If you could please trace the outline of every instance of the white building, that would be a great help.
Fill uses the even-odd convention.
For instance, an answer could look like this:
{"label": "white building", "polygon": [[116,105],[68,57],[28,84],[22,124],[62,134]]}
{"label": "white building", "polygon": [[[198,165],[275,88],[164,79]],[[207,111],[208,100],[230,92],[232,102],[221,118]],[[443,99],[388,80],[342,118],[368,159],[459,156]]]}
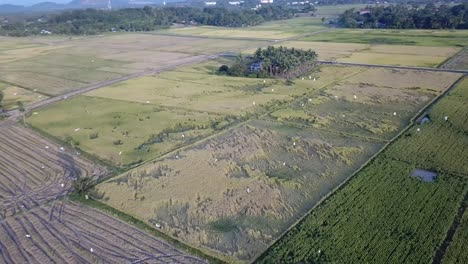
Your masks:
{"label": "white building", "polygon": [[260,3],[263,4],[269,4],[273,3],[273,0],[260,0]]}
{"label": "white building", "polygon": [[208,6],[214,6],[218,3],[216,2],[205,2],[205,5]]}

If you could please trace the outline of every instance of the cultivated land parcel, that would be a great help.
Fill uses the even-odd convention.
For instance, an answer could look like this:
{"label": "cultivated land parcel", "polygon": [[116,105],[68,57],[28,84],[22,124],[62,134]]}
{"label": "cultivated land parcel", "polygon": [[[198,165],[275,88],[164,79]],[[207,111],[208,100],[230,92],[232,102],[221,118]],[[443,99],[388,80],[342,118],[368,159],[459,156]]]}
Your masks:
{"label": "cultivated land parcel", "polygon": [[[463,69],[462,51],[468,34],[456,32],[452,35],[435,31],[430,36],[394,31],[409,42],[383,45],[366,37],[376,33],[394,39],[390,32],[377,30],[366,33],[357,44],[331,39],[330,34],[357,34],[352,30],[325,29],[314,17],[269,23],[255,28],[235,29],[201,27],[179,28],[148,34],[124,34],[76,39],[58,38],[37,38],[25,40],[2,38],[0,44],[0,87],[5,93],[8,105],[13,108],[18,100],[32,102],[59,95],[64,100],[32,111],[26,122],[36,129],[72,147],[73,166],[58,166],[66,159],[56,145],[34,139],[34,153],[47,153],[47,159],[31,156],[26,168],[34,177],[24,179],[29,185],[15,183],[14,176],[23,173],[12,168],[21,161],[0,160],[9,173],[1,175],[10,182],[0,188],[0,195],[16,197],[9,189],[24,186],[39,189],[38,196],[47,202],[65,194],[55,185],[63,183],[69,188],[68,177],[46,177],[54,171],[61,175],[75,165],[82,174],[93,174],[94,167],[76,154],[85,152],[124,172],[99,183],[93,193],[94,198],[146,223],[179,240],[233,262],[252,262],[297,221],[345,181],[405,128],[419,111],[439,96],[463,75],[459,73],[354,66],[322,65],[315,71],[289,82],[279,79],[242,78],[216,75],[218,67],[232,62],[227,56],[203,62],[211,54],[243,50],[247,53],[261,45],[283,45],[317,50],[320,59],[375,64],[435,67],[447,61],[448,68]],[[266,262],[332,261],[357,262],[379,260],[429,262],[458,215],[461,223],[441,258],[447,261],[466,258],[462,247],[467,218],[457,211],[466,193],[465,164],[459,159],[450,159],[452,150],[459,157],[466,157],[466,106],[465,89],[456,89],[429,112],[434,122],[408,131],[295,228],[259,260]],[[136,232],[127,225],[121,228],[126,233],[119,237],[85,219],[84,214],[105,223],[116,220],[75,203],[63,205],[57,202],[51,208],[24,203],[29,207],[21,217],[10,216],[2,227],[16,243],[7,247],[13,259],[28,260],[28,253],[21,248],[39,248],[40,242],[32,244],[22,236],[34,231],[44,241],[59,229],[54,242],[43,254],[66,258],[102,240],[100,257],[112,261],[135,261],[143,256],[167,258],[186,264],[192,258],[166,245],[153,246],[152,237],[143,237],[145,244],[135,244],[126,234]],[[409,176],[415,167],[439,171],[438,181],[424,184]],[[104,87],[70,98],[63,97],[67,92],[97,84]],[[129,240],[135,248],[133,255],[121,254],[121,246],[114,241],[122,238]],[[19,198],[5,200],[11,215],[23,210]],[[105,83],[120,77],[140,73],[144,75],[110,85]],[[6,135],[26,133],[24,128],[10,127],[1,131]],[[49,198],[39,183],[45,179],[53,189]],[[41,173],[41,165],[48,160],[58,163]],[[8,142],[0,143],[6,146],[12,158],[18,151]],[[374,253],[365,258],[358,252],[368,248]],[[97,166],[96,178],[104,174],[105,170]],[[359,232],[364,239],[350,242],[357,236],[352,232]],[[69,220],[79,215],[79,224]],[[76,235],[69,241],[63,240],[70,234]],[[52,153],[43,149],[46,144],[52,149]],[[38,224],[44,227],[37,231],[32,230]],[[91,263],[93,255],[83,255]],[[65,247],[69,242],[80,248]],[[443,121],[448,114],[450,122]]]}

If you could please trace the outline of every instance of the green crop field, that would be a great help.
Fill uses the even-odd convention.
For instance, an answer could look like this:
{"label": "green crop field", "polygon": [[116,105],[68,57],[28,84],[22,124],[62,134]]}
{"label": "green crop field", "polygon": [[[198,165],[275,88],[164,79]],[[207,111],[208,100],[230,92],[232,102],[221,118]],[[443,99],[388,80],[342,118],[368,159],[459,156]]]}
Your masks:
{"label": "green crop field", "polygon": [[405,45],[428,46],[443,46],[462,47],[467,45],[468,41],[468,32],[461,30],[454,31],[444,30],[392,30],[370,29],[337,29],[331,31],[306,37],[302,41],[325,42],[354,43],[371,44],[382,44]]}
{"label": "green crop field", "polygon": [[462,217],[460,225],[456,231],[453,240],[450,245],[448,249],[446,254],[442,260],[442,263],[447,264],[451,263],[451,264],[455,263],[460,264],[468,262],[468,252],[466,242],[468,239],[468,210],[466,210]]}
{"label": "green crop field", "polygon": [[191,36],[199,36],[217,38],[235,38],[258,39],[273,39],[277,40],[295,36],[302,34],[316,32],[327,28],[322,23],[320,19],[312,17],[302,17],[291,19],[268,22],[258,26],[248,27],[239,29],[237,28],[229,28],[206,26],[177,27],[162,31],[162,33]]}
{"label": "green crop field", "polygon": [[[432,262],[436,252],[444,240],[456,217],[460,207],[466,200],[468,189],[468,177],[466,166],[468,143],[466,134],[468,121],[466,104],[468,87],[466,79],[450,95],[445,97],[428,112],[431,122],[414,126],[345,185],[316,209],[265,253],[257,262],[262,263],[335,262],[361,262],[422,263]],[[455,235],[453,244],[449,245],[446,263],[453,263],[457,260],[466,259],[465,251],[461,245],[465,228],[465,217]],[[435,171],[439,174],[434,182],[425,182],[410,175],[415,168]]]}

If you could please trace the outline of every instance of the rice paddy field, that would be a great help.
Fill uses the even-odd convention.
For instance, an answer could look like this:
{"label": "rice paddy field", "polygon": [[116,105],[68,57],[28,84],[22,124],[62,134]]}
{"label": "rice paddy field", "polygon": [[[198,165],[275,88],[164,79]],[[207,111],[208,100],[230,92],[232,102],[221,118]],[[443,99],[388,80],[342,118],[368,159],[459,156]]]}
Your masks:
{"label": "rice paddy field", "polygon": [[327,27],[323,24],[319,18],[311,17],[303,17],[291,19],[268,22],[261,25],[251,27],[239,28],[229,28],[206,26],[175,27],[168,30],[161,31],[162,33],[191,36],[196,36],[216,38],[235,38],[277,40],[296,36],[307,33],[311,33],[326,29]]}
{"label": "rice paddy field", "polygon": [[466,263],[468,260],[468,253],[466,249],[466,242],[468,238],[468,212],[465,208],[465,213],[464,213],[459,226],[454,235],[453,239],[448,248],[447,252],[442,260],[442,263]]}
{"label": "rice paddy field", "polygon": [[[426,113],[432,120],[422,125],[415,125],[407,131],[394,143],[327,200],[321,204],[263,255],[256,262],[261,263],[271,263],[279,260],[283,263],[316,262],[365,262],[426,263],[430,262],[463,263],[466,258],[466,247],[461,242],[466,236],[466,206],[468,195],[468,179],[465,167],[468,143],[466,139],[467,109],[461,101],[466,102],[467,88],[465,80]],[[437,179],[432,182],[425,182],[410,175],[417,168],[437,172]]]}
{"label": "rice paddy field", "polygon": [[46,38],[35,38],[28,40],[22,39],[20,45],[15,38],[2,38],[2,45],[0,51],[0,81],[21,88],[33,91],[45,96],[59,95],[74,90],[150,69],[158,69],[193,61],[203,55],[227,51],[237,50],[259,44],[259,42],[238,40],[228,40],[221,42],[209,39],[163,36],[159,36],[147,34],[122,34],[90,37],[85,39],[81,38],[58,40],[53,41]]}
{"label": "rice paddy field", "polygon": [[[58,144],[46,143],[19,127],[0,127],[0,131],[16,140],[3,142],[9,152],[0,161],[7,170],[0,173],[8,182],[0,184],[0,196],[12,196],[2,203],[8,207],[0,228],[15,244],[0,245],[1,251],[9,247],[4,262],[34,260],[24,249],[40,251],[37,261],[84,260],[90,262],[149,261],[191,263],[205,263],[110,217],[74,203],[53,202],[48,210],[44,204],[68,193],[71,182],[66,177],[71,173],[91,174],[91,165],[77,157],[82,154],[107,165],[118,174],[99,183],[92,191],[92,197],[126,217],[154,227],[171,238],[232,263],[299,263],[334,262],[357,263],[385,261],[394,263],[463,262],[466,258],[463,245],[466,215],[462,209],[468,193],[467,90],[466,80],[423,114],[430,122],[413,126],[400,135],[421,111],[463,76],[455,73],[335,65],[319,66],[311,72],[292,80],[233,77],[217,74],[218,67],[232,64],[232,58],[224,57],[206,61],[212,54],[250,52],[257,47],[275,44],[291,47],[316,50],[321,60],[356,63],[429,67],[462,68],[468,34],[462,31],[411,31],[326,29],[318,17],[302,17],[249,28],[180,27],[144,34],[111,34],[89,37],[37,37],[24,39],[0,38],[0,89],[5,94],[4,107],[14,109],[18,101],[29,104],[61,94],[61,101],[31,111],[26,120],[28,125],[62,144],[78,158],[79,171],[60,166],[62,150]],[[424,182],[410,175],[415,169],[428,170],[437,174],[435,182]],[[66,99],[62,94],[98,83],[104,87]],[[119,227],[125,232],[116,236],[90,220]],[[14,180],[25,172],[17,169],[12,160],[27,170],[26,185]],[[32,204],[33,196],[15,194],[37,189],[39,204]],[[40,155],[35,158],[13,146],[20,145]],[[144,243],[136,245],[127,234],[137,234]],[[136,77],[110,85],[111,81],[129,75]],[[90,243],[98,243],[96,254],[89,254]],[[322,8],[324,16],[333,15],[333,8]],[[38,242],[54,240],[41,250]],[[34,233],[35,239],[24,239],[26,232]],[[27,164],[20,163],[19,156],[29,157]],[[63,182],[67,192],[55,186]],[[128,241],[129,245],[120,245],[119,238]],[[145,74],[150,70],[161,70],[156,74]],[[447,240],[448,230],[453,230],[453,236]],[[33,207],[24,212],[21,205]],[[41,163],[54,164],[50,168]]]}
{"label": "rice paddy field", "polygon": [[401,30],[349,29],[338,29],[315,35],[312,35],[304,38],[303,41],[324,42],[352,43],[371,44],[411,45],[420,46],[436,46],[441,47],[445,46],[452,47],[464,47],[468,41],[468,32],[461,30]]}
{"label": "rice paddy field", "polygon": [[388,140],[392,138],[408,124],[415,113],[430,101],[439,95],[462,75],[457,74],[437,73],[420,71],[396,70],[371,68],[366,69],[329,87],[316,96],[299,100],[287,108],[277,110],[269,114],[269,117],[277,121],[324,129],[346,134],[383,140]]}
{"label": "rice paddy field", "polygon": [[319,60],[333,61],[353,63],[394,65],[403,66],[436,67],[443,63],[462,49],[457,47],[439,47],[423,46],[393,45],[372,44],[354,43],[325,42],[305,41],[287,41],[276,46],[282,46],[314,50],[318,55]]}
{"label": "rice paddy field", "polygon": [[155,75],[134,79],[87,93],[81,96],[59,102],[36,111],[28,119],[28,123],[34,127],[114,165],[125,166],[145,161],[194,142],[221,130],[244,121],[251,116],[263,115],[271,108],[290,102],[303,95],[320,89],[336,81],[351,75],[360,70],[346,67],[327,67],[317,74],[317,81],[299,79],[293,86],[284,85],[284,81],[249,78],[236,78],[217,75],[215,71],[225,60],[202,63]]}
{"label": "rice paddy field", "polygon": [[448,60],[442,65],[441,64],[441,68],[452,69],[468,69],[468,47],[465,47],[464,49]]}
{"label": "rice paddy field", "polygon": [[[332,190],[344,181],[402,129],[407,126],[414,115],[434,98],[439,95],[462,75],[456,74],[336,66],[324,67],[308,76],[300,77],[290,86],[270,80],[254,94],[247,93],[242,96],[249,98],[250,119],[198,142],[167,154],[97,186],[94,196],[108,205],[143,220],[148,224],[160,226],[162,231],[195,247],[209,249],[233,261],[249,262],[253,260],[296,221]],[[185,73],[196,73],[193,78],[185,77],[195,84],[188,95],[188,89],[171,89],[164,103],[143,94],[149,94],[150,88],[143,86],[141,97],[167,108],[180,100],[185,100],[176,109],[208,111],[190,103],[190,98],[200,83],[210,79],[210,87],[226,89],[222,84],[229,84],[228,91],[219,93],[221,102],[229,90],[240,89],[243,79],[238,77],[235,83],[228,77],[209,74],[210,64],[206,64],[171,72],[164,73],[157,77],[166,80]],[[283,95],[282,103],[253,105],[251,100],[268,93]],[[112,87],[96,90],[87,96],[104,98],[117,96]],[[244,116],[245,107],[234,107],[233,116]],[[223,112],[224,102],[213,109]],[[242,102],[242,97],[233,97],[232,102]],[[210,97],[209,101],[216,105],[217,97]],[[197,91],[196,102],[204,101]],[[158,91],[155,96],[166,95]],[[214,86],[214,79],[220,85]],[[129,96],[126,100],[136,100]],[[181,79],[177,84],[184,85]]]}
{"label": "rice paddy field", "polygon": [[313,129],[302,129],[273,122],[256,120],[192,147],[178,152],[168,157],[142,166],[123,175],[102,183],[97,187],[95,195],[107,204],[141,219],[152,225],[160,225],[162,231],[196,247],[208,248],[235,259],[247,261],[266,248],[270,242],[313,204],[339,183],[374,153],[383,144],[356,138],[346,137]]}

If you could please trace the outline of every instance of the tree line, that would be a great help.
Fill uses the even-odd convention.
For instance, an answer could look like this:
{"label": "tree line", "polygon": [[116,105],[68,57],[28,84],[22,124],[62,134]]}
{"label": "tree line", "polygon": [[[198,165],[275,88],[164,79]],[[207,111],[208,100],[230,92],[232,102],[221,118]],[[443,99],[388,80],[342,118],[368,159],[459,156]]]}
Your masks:
{"label": "tree line", "polygon": [[110,31],[150,31],[162,28],[166,28],[175,23],[186,24],[197,24],[214,26],[235,27],[242,27],[258,25],[266,21],[288,19],[293,17],[296,11],[285,7],[277,6],[267,6],[254,10],[247,9],[235,10],[230,10],[223,8],[212,7],[203,9],[190,7],[172,7],[156,8],[147,6],[143,8],[131,8],[108,11],[92,9],[67,11],[56,14],[50,14],[37,17],[30,17],[21,21],[7,22],[0,23],[0,35],[21,36],[36,35],[41,34],[41,31],[45,30],[53,34],[76,35],[81,35],[86,34],[90,35]]}
{"label": "tree line", "polygon": [[338,18],[338,23],[345,27],[355,28],[359,27],[364,28],[379,28],[402,29],[468,29],[468,3],[461,4],[450,7],[446,5],[437,6],[431,3],[421,8],[417,5],[410,6],[408,5],[391,5],[386,7],[382,6],[370,7],[361,10],[351,9],[347,10]]}

